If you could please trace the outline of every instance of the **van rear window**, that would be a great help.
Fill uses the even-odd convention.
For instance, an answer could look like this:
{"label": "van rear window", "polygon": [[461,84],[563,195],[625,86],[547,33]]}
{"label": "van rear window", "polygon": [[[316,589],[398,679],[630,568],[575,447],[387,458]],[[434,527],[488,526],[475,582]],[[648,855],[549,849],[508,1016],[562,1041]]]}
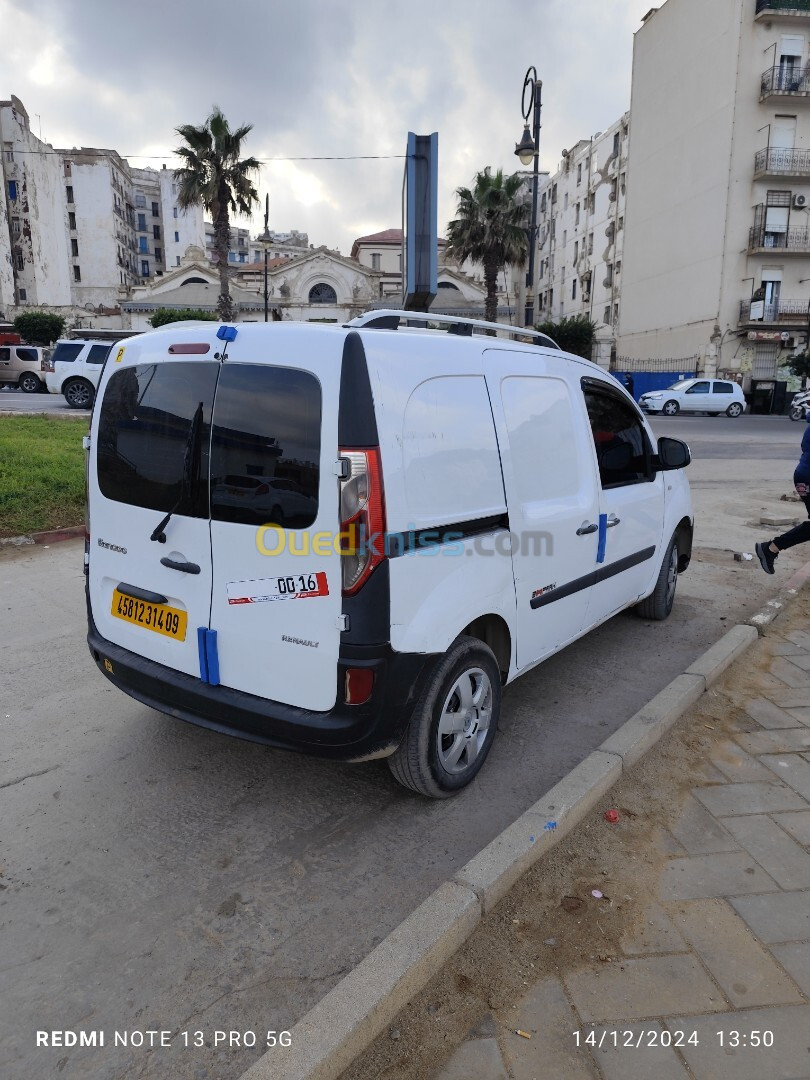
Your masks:
{"label": "van rear window", "polygon": [[[183,492],[185,474],[187,481],[183,506],[177,512],[187,516],[208,517],[207,450],[212,406],[219,368],[219,364],[208,362],[165,363],[123,368],[111,377],[104,393],[99,421],[97,458],[99,487],[103,495],[112,500],[165,513],[177,506]],[[192,432],[193,421],[201,405],[200,419]]]}

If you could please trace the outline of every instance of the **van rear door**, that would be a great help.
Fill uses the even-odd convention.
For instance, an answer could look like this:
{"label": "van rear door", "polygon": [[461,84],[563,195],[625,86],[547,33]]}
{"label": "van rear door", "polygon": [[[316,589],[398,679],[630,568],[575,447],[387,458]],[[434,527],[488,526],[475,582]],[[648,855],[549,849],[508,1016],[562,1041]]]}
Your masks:
{"label": "van rear door", "polygon": [[308,349],[306,370],[282,363],[249,364],[229,360],[223,364],[216,394],[211,435],[211,531],[213,566],[211,630],[216,636],[219,681],[226,686],[265,698],[322,712],[335,705],[342,605],[340,556],[335,542],[339,531],[338,481],[335,469],[338,453],[337,421],[343,337],[336,335],[319,339],[317,354]]}
{"label": "van rear door", "polygon": [[[220,364],[189,359],[151,359],[140,346],[132,346],[123,364],[104,374],[100,406],[94,412],[91,430],[89,587],[92,612],[98,630],[104,638],[167,667],[200,677],[201,667],[198,631],[209,628],[211,592],[211,553],[208,482],[208,451],[212,408]],[[163,531],[166,540],[161,543],[154,530],[170,511],[174,511]]]}

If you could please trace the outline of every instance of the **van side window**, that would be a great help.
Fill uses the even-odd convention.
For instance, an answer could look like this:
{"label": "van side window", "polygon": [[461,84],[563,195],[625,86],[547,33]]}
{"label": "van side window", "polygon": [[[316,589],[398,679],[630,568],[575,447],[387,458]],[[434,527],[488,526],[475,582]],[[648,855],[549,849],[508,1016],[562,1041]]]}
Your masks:
{"label": "van side window", "polygon": [[733,383],[716,381],[713,384],[714,393],[729,394],[733,394],[734,391],[734,387]]}
{"label": "van side window", "polygon": [[18,359],[30,362],[36,362],[37,358],[37,354],[36,349],[21,348],[17,348],[16,352]]}
{"label": "van side window", "polygon": [[633,408],[622,398],[594,380],[583,379],[583,387],[599,468],[601,485],[603,489],[653,480],[654,474],[651,465],[651,448],[642,421]]}
{"label": "van side window", "polygon": [[298,370],[272,366],[228,363],[222,367],[216,396],[211,443],[211,518],[250,525],[275,524],[292,530],[310,527],[317,517],[320,470],[321,388],[314,375]]}

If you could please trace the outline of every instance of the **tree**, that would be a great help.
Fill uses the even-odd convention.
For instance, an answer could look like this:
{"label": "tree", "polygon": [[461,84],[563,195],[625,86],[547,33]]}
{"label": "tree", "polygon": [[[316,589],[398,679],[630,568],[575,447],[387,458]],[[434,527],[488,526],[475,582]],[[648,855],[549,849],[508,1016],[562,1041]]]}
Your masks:
{"label": "tree", "polygon": [[802,380],[802,389],[806,388],[808,378],[810,378],[810,352],[804,352],[788,360],[786,366],[792,375]]}
{"label": "tree", "polygon": [[148,321],[153,328],[180,321],[218,321],[220,316],[211,312],[199,309],[186,308],[182,309],[158,308]]}
{"label": "tree", "polygon": [[461,263],[468,259],[482,263],[487,294],[485,304],[486,319],[494,323],[497,318],[497,275],[503,268],[525,263],[529,248],[527,229],[529,207],[518,197],[524,180],[517,174],[505,176],[500,168],[493,176],[489,166],[475,175],[472,189],[461,187],[457,189],[457,217],[448,224],[446,253]]}
{"label": "tree", "polygon": [[25,342],[36,345],[48,345],[59,338],[64,333],[65,321],[61,316],[38,310],[34,310],[17,315],[13,324],[15,332],[19,334]]}
{"label": "tree", "polygon": [[563,318],[558,322],[548,321],[536,325],[535,329],[553,338],[562,350],[582,357],[588,360],[592,359],[593,349],[597,324],[584,315],[577,315]]}
{"label": "tree", "polygon": [[214,249],[217,254],[220,288],[217,306],[221,319],[228,322],[235,317],[230,294],[228,255],[230,240],[230,212],[249,216],[254,204],[258,202],[258,194],[251,178],[260,168],[260,162],[254,157],[240,158],[242,144],[253,125],[244,125],[231,132],[227,119],[216,104],[203,126],[183,125],[175,130],[186,142],[175,151],[185,164],[176,173],[178,184],[178,204],[183,210],[200,203],[210,213],[214,228]]}

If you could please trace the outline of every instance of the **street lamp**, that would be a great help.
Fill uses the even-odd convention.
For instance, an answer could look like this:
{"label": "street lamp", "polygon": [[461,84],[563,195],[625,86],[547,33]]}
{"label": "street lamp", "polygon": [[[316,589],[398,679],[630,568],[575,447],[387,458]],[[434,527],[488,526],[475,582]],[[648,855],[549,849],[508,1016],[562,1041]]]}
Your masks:
{"label": "street lamp", "polygon": [[258,243],[262,245],[264,253],[264,321],[268,323],[269,313],[268,272],[268,258],[269,250],[272,245],[273,241],[268,228],[269,212],[269,194],[266,194],[266,202],[264,224],[264,230],[257,238]]}
{"label": "street lamp", "polygon": [[[539,148],[542,82],[538,79],[535,66],[529,66],[524,81],[521,102],[521,109],[524,122],[523,136],[515,148],[515,154],[525,167],[533,163],[532,184],[532,206],[529,233],[529,253],[526,288],[524,326],[531,327],[534,322],[534,290],[535,244],[537,225],[538,175],[539,165]],[[532,129],[530,134],[530,122]]]}

